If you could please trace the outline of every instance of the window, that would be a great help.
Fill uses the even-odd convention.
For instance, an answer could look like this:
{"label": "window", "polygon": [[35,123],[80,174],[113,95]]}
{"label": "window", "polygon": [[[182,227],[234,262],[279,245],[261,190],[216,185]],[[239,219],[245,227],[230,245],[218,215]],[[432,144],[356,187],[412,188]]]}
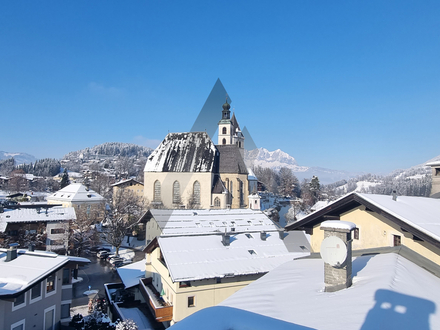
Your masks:
{"label": "window", "polygon": [[173,184],[173,203],[175,204],[179,204],[181,200],[180,197],[180,185],[178,181],[175,181]]}
{"label": "window", "polygon": [[48,293],[55,292],[56,288],[56,277],[55,273],[51,275],[46,279],[46,293]]}
{"label": "window", "polygon": [[188,307],[195,307],[195,296],[189,296],[188,299]]}
{"label": "window", "polygon": [[220,200],[217,196],[214,200],[214,207],[219,208],[220,208],[221,204],[220,206],[221,202],[220,204]]}
{"label": "window", "polygon": [[25,319],[22,320],[17,322],[11,325],[11,330],[24,330],[25,328]]}
{"label": "window", "polygon": [[393,246],[400,246],[401,244],[401,236],[395,235],[393,235]]}
{"label": "window", "polygon": [[359,240],[359,228],[355,228],[353,232],[353,237],[355,240]]}
{"label": "window", "polygon": [[161,200],[161,185],[159,181],[157,179],[154,183],[154,192],[153,201],[156,202],[160,202]]}
{"label": "window", "polygon": [[64,268],[63,271],[63,276],[62,285],[66,285],[70,284],[70,268]]}
{"label": "window", "polygon": [[253,250],[248,250],[248,252],[252,255],[256,255],[256,252]]}
{"label": "window", "polygon": [[200,192],[201,194],[200,183],[197,181],[195,181],[193,187],[193,193],[194,203],[196,204],[200,204]]}
{"label": "window", "polygon": [[41,297],[41,282],[36,284],[31,288],[31,302]]}
{"label": "window", "polygon": [[227,130],[226,127],[223,127],[222,132],[222,134],[227,134]]}
{"label": "window", "polygon": [[65,229],[61,228],[54,228],[56,229],[51,229],[51,234],[61,234],[65,233]]}
{"label": "window", "polygon": [[61,307],[61,319],[68,318],[70,318],[70,303],[66,304],[62,304]]}
{"label": "window", "polygon": [[440,176],[440,168],[436,168],[435,171],[435,176]]}
{"label": "window", "polygon": [[23,304],[25,304],[25,293],[23,293],[21,294],[15,298],[13,305],[15,307],[19,306]]}
{"label": "window", "polygon": [[222,143],[224,145],[226,145],[226,139],[223,138]]}
{"label": "window", "polygon": [[191,287],[191,282],[189,281],[185,281],[183,282],[179,282],[179,288],[190,287]]}
{"label": "window", "polygon": [[46,330],[54,330],[55,326],[55,306],[54,306],[47,308],[44,312],[44,324],[43,329]]}

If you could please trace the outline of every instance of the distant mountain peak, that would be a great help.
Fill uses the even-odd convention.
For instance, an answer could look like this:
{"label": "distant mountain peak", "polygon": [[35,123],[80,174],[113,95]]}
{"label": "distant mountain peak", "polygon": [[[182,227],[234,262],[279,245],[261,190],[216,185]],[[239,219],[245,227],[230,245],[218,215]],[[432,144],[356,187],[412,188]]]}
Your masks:
{"label": "distant mountain peak", "polygon": [[36,158],[32,155],[26,153],[18,152],[10,152],[0,151],[0,160],[8,159],[13,157],[15,161],[15,165],[17,165],[33,163],[36,161]]}

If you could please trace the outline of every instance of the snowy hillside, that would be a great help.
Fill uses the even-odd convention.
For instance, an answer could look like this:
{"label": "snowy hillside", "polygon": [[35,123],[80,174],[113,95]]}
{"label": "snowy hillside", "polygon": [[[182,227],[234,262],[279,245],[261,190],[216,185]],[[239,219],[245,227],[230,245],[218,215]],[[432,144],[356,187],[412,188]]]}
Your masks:
{"label": "snowy hillside", "polygon": [[264,148],[260,148],[249,151],[245,151],[245,161],[247,166],[251,168],[254,166],[258,166],[266,168],[270,168],[277,171],[281,168],[284,167],[290,168],[294,173],[297,178],[301,181],[304,179],[310,179],[314,176],[318,176],[321,183],[324,184],[328,184],[343,180],[347,180],[360,174],[358,173],[335,170],[318,167],[299,166],[296,161],[295,158],[284,152],[279,149],[274,151],[269,151]]}
{"label": "snowy hillside", "polygon": [[431,168],[425,164],[427,163],[440,160],[440,155],[423,163],[404,170],[396,170],[388,175],[384,176],[369,174],[358,176],[347,181],[346,180],[334,183],[327,186],[327,189],[332,190],[337,197],[354,191],[364,193],[387,194],[391,194],[394,189],[398,195],[417,196],[429,196],[431,188]]}
{"label": "snowy hillside", "polygon": [[24,153],[18,152],[13,153],[11,152],[0,151],[0,160],[8,159],[13,157],[15,161],[15,165],[26,164],[28,164],[32,162],[35,162],[36,158],[32,155]]}

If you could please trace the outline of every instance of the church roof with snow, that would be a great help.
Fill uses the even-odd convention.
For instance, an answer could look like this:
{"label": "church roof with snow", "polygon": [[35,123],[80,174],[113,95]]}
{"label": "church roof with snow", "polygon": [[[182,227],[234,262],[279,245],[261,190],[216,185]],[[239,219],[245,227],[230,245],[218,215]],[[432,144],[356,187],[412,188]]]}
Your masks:
{"label": "church roof with snow", "polygon": [[186,132],[184,133],[169,133],[161,143],[149,157],[145,167],[145,172],[211,172],[215,171],[217,150],[214,144],[206,132]]}

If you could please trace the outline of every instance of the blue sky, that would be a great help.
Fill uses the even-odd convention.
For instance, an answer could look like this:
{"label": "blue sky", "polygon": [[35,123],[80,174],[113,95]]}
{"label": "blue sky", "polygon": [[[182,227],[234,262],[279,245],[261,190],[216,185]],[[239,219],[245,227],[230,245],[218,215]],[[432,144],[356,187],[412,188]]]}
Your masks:
{"label": "blue sky", "polygon": [[58,158],[71,151],[111,141],[136,143],[154,147],[169,132],[189,131],[216,81],[219,77],[232,99],[232,105],[241,126],[246,126],[257,146],[271,150],[280,149],[295,157],[299,165],[345,170],[382,173],[419,164],[440,154],[439,141],[440,106],[440,1],[209,1],[5,1],[0,3],[0,108],[1,112],[0,151],[27,152],[39,158],[50,157]]}

